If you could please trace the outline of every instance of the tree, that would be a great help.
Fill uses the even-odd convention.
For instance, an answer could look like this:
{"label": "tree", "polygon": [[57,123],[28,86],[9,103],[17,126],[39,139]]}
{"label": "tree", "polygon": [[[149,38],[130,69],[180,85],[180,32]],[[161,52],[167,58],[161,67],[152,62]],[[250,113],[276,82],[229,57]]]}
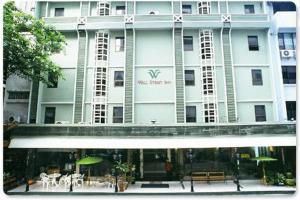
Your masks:
{"label": "tree", "polygon": [[3,54],[4,62],[4,80],[6,80],[9,76],[13,74],[23,78],[29,79],[35,81],[41,81],[47,84],[53,84],[48,81],[48,73],[57,78],[63,78],[61,69],[58,65],[51,61],[50,56],[55,53],[59,53],[64,48],[65,42],[64,36],[53,27],[45,25],[44,21],[36,18],[17,9],[14,2],[10,1],[4,5],[4,17],[3,42],[4,56]]}

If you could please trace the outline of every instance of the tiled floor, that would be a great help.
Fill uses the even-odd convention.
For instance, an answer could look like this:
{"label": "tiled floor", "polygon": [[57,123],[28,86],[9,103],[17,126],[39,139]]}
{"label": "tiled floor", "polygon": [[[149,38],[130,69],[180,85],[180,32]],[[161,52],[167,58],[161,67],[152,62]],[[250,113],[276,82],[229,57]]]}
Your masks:
{"label": "tiled floor", "polygon": [[[184,187],[178,182],[162,182],[164,183],[168,183],[170,187],[168,188],[141,188],[141,184],[150,182],[138,182],[135,184],[129,186],[125,193],[179,193],[190,192],[191,188],[190,186],[190,182],[186,181],[183,183]],[[227,181],[226,183],[222,182],[213,182],[209,184],[205,182],[198,182],[194,183],[194,192],[236,192],[236,185],[231,181]],[[241,191],[296,191],[296,187],[278,186],[272,186],[262,185],[259,180],[242,180],[241,183],[242,186]],[[92,193],[113,193],[115,188],[105,186],[105,185],[99,183],[89,186],[86,182],[84,186],[78,186],[73,188],[73,192],[78,192],[83,193],[87,192]],[[41,182],[38,182],[30,186],[30,192],[52,192],[56,193],[65,192],[69,192],[69,186],[67,189],[63,186],[51,187],[51,186],[47,189],[43,187]],[[14,189],[8,192],[25,192],[25,184]]]}

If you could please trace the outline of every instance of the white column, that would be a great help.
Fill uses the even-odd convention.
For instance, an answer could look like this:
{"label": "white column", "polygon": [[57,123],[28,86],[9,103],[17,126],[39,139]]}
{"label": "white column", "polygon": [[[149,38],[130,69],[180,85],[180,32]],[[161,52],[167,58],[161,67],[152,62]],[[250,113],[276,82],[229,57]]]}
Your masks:
{"label": "white column", "polygon": [[143,149],[140,149],[140,178],[143,178],[143,174],[144,176],[143,171]]}
{"label": "white column", "polygon": [[167,149],[167,157],[168,161],[171,161],[171,149]]}

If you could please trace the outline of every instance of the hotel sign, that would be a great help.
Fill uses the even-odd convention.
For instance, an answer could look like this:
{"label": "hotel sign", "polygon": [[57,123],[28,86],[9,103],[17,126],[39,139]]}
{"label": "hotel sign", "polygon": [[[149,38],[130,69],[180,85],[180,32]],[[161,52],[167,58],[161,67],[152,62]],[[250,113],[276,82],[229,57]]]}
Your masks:
{"label": "hotel sign", "polygon": [[151,69],[147,71],[148,77],[148,79],[138,79],[137,82],[138,85],[167,85],[171,84],[171,82],[170,80],[166,80],[162,78],[161,79],[161,74],[164,74],[160,71],[162,70],[156,69]]}

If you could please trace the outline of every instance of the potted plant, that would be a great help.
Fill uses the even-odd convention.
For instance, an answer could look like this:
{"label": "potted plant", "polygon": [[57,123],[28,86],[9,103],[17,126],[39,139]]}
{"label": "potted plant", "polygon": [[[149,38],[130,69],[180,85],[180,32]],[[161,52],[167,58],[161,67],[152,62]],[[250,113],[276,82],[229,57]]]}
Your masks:
{"label": "potted plant", "polygon": [[121,161],[118,161],[117,163],[116,161],[115,168],[118,172],[119,177],[118,184],[117,182],[119,189],[119,191],[122,192],[125,190],[126,186],[129,183],[126,180],[127,173],[130,171],[129,164],[127,163],[121,163]]}
{"label": "potted plant", "polygon": [[296,181],[291,172],[287,172],[285,175],[286,177],[285,181],[285,185],[290,186],[295,186],[296,185]]}
{"label": "potted plant", "polygon": [[277,173],[275,177],[275,181],[274,179],[276,185],[281,186],[283,186],[285,182],[285,178],[284,174],[280,173]]}

